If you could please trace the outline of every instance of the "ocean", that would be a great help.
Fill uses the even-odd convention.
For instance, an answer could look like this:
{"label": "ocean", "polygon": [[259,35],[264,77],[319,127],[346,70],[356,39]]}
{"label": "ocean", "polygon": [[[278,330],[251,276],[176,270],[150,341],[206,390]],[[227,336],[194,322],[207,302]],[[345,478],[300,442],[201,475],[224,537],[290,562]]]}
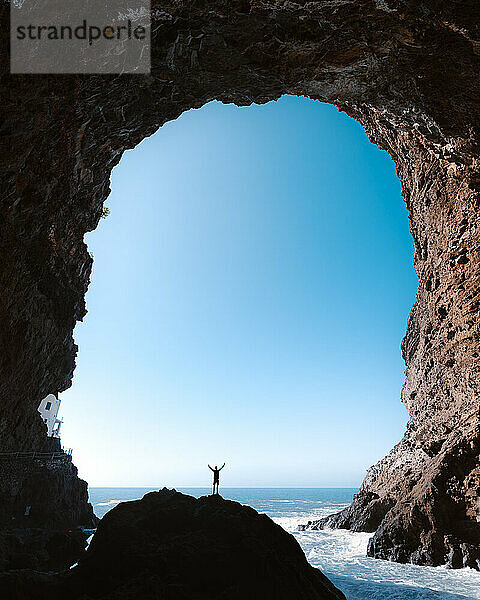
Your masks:
{"label": "ocean", "polygon": [[[480,600],[480,572],[469,569],[449,570],[444,567],[425,567],[399,564],[365,557],[369,534],[357,533],[341,530],[298,532],[297,525],[337,512],[349,504],[357,489],[331,488],[220,488],[222,497],[248,505],[269,516],[286,530],[295,536],[312,565],[321,569],[346,596],[348,600]],[[101,517],[120,502],[140,498],[153,488],[94,488],[90,489],[90,500],[97,516]],[[182,492],[198,497],[210,493],[210,488],[176,488]]]}

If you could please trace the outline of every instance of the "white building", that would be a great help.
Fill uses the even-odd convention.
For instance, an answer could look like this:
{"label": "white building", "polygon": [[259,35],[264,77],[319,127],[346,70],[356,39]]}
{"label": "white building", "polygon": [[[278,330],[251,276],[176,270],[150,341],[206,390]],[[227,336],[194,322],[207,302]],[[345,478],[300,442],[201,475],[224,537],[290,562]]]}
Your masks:
{"label": "white building", "polygon": [[40,402],[38,410],[43,420],[47,427],[47,435],[50,437],[59,437],[61,425],[63,421],[58,419],[57,416],[61,401],[58,397],[58,395],[50,394]]}

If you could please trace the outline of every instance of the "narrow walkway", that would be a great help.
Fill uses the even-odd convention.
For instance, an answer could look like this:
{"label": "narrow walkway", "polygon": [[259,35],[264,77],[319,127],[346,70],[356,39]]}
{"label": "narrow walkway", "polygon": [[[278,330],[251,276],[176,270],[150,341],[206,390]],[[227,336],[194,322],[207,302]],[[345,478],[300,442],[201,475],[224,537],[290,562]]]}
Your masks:
{"label": "narrow walkway", "polygon": [[8,459],[15,458],[22,459],[35,458],[42,459],[67,458],[71,460],[72,457],[71,450],[67,452],[60,451],[52,452],[39,452],[35,451],[21,452],[0,452],[0,459]]}

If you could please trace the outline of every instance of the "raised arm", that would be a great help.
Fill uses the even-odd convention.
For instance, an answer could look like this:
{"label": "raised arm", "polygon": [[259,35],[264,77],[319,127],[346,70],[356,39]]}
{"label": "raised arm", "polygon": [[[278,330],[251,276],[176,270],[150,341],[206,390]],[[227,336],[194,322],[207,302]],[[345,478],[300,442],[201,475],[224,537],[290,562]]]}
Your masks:
{"label": "raised arm", "polygon": [[209,464],[208,466],[211,471],[215,471],[214,470]]}
{"label": "raised arm", "polygon": [[223,463],[222,468],[221,466],[219,470],[223,469],[226,463]]}

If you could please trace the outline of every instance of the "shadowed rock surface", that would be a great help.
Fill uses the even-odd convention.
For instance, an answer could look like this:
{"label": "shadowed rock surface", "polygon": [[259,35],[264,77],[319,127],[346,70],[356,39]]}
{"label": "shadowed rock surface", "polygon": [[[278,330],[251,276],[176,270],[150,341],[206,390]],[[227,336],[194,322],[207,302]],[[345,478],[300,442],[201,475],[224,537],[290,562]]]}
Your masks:
{"label": "shadowed rock surface", "polygon": [[[36,411],[40,399],[50,392],[69,388],[75,364],[74,325],[86,315],[84,298],[93,262],[82,238],[97,226],[109,188],[110,173],[123,154],[168,121],[213,99],[244,105],[274,100],[284,93],[300,94],[335,105],[362,124],[371,140],[393,157],[410,217],[419,287],[402,349],[408,371],[402,399],[411,417],[404,439],[368,473],[354,506],[330,524],[376,532],[369,550],[371,556],[418,563],[479,566],[480,432],[479,394],[480,224],[480,6],[478,1],[336,0],[285,2],[281,0],[152,1],[152,73],[144,76],[5,76],[9,87],[4,100],[2,171],[3,200],[0,209],[0,398],[3,409],[0,418],[0,446],[2,450],[37,449],[42,446],[46,431]],[[8,3],[1,4],[3,57],[8,56]]]}
{"label": "shadowed rock surface", "polygon": [[29,529],[0,529],[0,571],[7,571],[27,568],[42,571],[48,571],[52,570],[59,571],[66,569],[76,562],[87,546],[87,540],[91,533],[87,533],[82,529],[78,528],[73,530],[58,530],[47,528],[33,528]]}
{"label": "shadowed rock surface", "polygon": [[170,490],[148,493],[142,500],[119,504],[103,518],[88,550],[78,566],[69,573],[53,577],[31,573],[19,572],[0,576],[0,596],[15,600],[28,600],[32,598],[102,600],[114,598],[119,600],[153,598],[160,600],[344,600],[344,595],[318,570],[309,565],[297,541],[269,518],[246,506],[213,495],[198,499]]}
{"label": "shadowed rock surface", "polygon": [[50,439],[47,447],[52,451],[33,454],[0,456],[0,571],[19,568],[30,568],[44,570],[61,570],[74,563],[85,548],[89,533],[84,533],[81,528],[95,528],[98,521],[88,500],[87,483],[79,478],[77,469],[72,463],[71,456],[61,451],[59,439]]}

